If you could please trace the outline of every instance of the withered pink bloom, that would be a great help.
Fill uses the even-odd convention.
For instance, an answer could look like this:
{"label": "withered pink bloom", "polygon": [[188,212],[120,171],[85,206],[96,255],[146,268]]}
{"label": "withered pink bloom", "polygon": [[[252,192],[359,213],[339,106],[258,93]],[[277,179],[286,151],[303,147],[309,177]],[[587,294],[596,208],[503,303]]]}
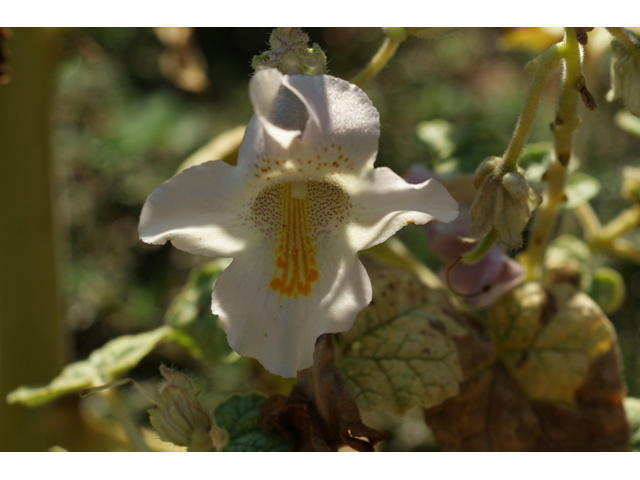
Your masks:
{"label": "withered pink bloom", "polygon": [[194,254],[235,258],[213,287],[212,312],[220,317],[231,347],[240,354],[256,358],[271,372],[288,378],[312,365],[315,341],[321,334],[348,331],[358,312],[370,302],[372,295],[370,280],[356,253],[382,242],[408,223],[424,224],[435,218],[448,223],[457,217],[457,204],[441,184],[432,179],[413,186],[387,168],[374,168],[379,134],[379,114],[363,91],[348,82],[329,76],[286,76],[273,69],[258,71],[249,83],[249,94],[255,111],[240,147],[237,168],[216,160],[186,170],[159,186],[148,198],[142,210],[139,228],[141,240],[157,245],[170,241],[178,248]]}
{"label": "withered pink bloom", "polygon": [[[454,291],[465,296],[464,300],[470,305],[476,308],[486,308],[522,281],[524,273],[519,263],[507,256],[502,248],[496,243],[479,262],[470,265],[459,262],[449,271],[449,283]],[[447,267],[453,264],[458,258],[472,249],[475,245],[459,240],[467,235],[471,224],[470,211],[470,204],[474,196],[474,191],[466,192],[451,192],[460,203],[460,215],[456,220],[448,224],[432,223],[426,226],[429,248],[444,264],[437,274],[445,283]],[[405,177],[409,183],[419,183],[437,176],[421,165],[413,165]],[[447,184],[445,177],[441,177],[442,182]],[[469,186],[473,189],[471,182]]]}

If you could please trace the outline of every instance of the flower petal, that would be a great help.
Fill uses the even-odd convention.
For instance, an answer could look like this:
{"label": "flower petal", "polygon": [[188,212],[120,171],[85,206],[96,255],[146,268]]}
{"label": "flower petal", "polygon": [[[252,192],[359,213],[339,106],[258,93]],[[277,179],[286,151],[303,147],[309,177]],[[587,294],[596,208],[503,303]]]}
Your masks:
{"label": "flower petal", "polygon": [[[282,89],[283,76],[277,69],[266,69],[257,72],[252,78],[249,84],[249,94],[256,115],[259,119],[262,126],[267,133],[270,139],[276,142],[279,147],[288,149],[293,139],[301,135],[301,129],[288,129],[282,128],[282,122],[278,122],[280,126],[274,123],[274,117],[277,119],[283,117],[273,110],[280,110],[282,107],[278,105],[278,100],[282,101],[281,89]],[[273,146],[273,150],[277,150],[277,146]]]}
{"label": "flower petal", "polygon": [[240,227],[238,218],[242,218],[239,208],[243,204],[240,200],[240,191],[235,168],[221,161],[212,161],[186,169],[157,187],[148,197],[141,212],[139,227],[140,239],[146,243],[161,244],[171,241],[177,248],[194,254],[212,256],[231,256],[245,249],[247,241],[245,230]]}
{"label": "flower petal", "polygon": [[[321,334],[347,331],[352,325],[357,313],[370,302],[372,295],[370,279],[355,253],[347,248],[339,248],[336,244],[320,245],[317,256],[319,276],[311,294],[294,296],[281,295],[269,287],[274,275],[274,261],[273,246],[266,242],[251,247],[252,251],[237,256],[216,282],[212,296],[212,311],[219,316],[231,347],[240,355],[254,357],[270,372],[286,377],[294,377],[296,372],[312,365],[315,341]],[[340,243],[345,246],[344,237]]]}
{"label": "flower petal", "polygon": [[356,172],[372,168],[377,152],[380,129],[379,114],[366,94],[358,87],[344,80],[325,75],[321,76],[298,75],[284,78],[284,84],[294,92],[306,106],[309,114],[309,121],[300,141],[309,149],[313,149],[319,152],[322,162],[328,161],[330,165],[335,161],[339,164],[348,163]]}
{"label": "flower petal", "polygon": [[[274,69],[258,71],[250,83],[250,95],[264,138],[260,161],[261,168],[271,167],[269,175],[272,179],[278,170],[287,174],[294,173],[309,177],[319,178],[331,174],[360,174],[364,171],[372,169],[376,154],[379,134],[379,114],[363,91],[348,82],[334,77],[302,75],[284,76]],[[263,165],[267,158],[271,162]],[[249,156],[251,163],[255,156]]]}
{"label": "flower petal", "polygon": [[408,223],[424,224],[434,219],[443,222],[450,222],[458,216],[458,204],[440,183],[432,179],[420,184],[409,184],[387,167],[375,168],[371,173],[371,181],[366,183],[368,187],[350,196],[353,207],[352,221],[348,227],[348,234],[351,244],[358,250],[364,250],[384,241]]}

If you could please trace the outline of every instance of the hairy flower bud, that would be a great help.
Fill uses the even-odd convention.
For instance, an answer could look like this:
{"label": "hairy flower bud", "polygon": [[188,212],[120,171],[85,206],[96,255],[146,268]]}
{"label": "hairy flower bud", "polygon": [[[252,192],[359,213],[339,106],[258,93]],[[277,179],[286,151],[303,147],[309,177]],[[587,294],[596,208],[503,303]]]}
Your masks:
{"label": "hairy flower bud", "polygon": [[[613,56],[611,66],[611,78],[612,86],[606,97],[608,101],[612,101],[618,98],[622,98],[625,106],[636,116],[640,116],[640,40],[637,40],[638,47],[629,47],[614,39],[611,44],[613,52]],[[627,32],[631,36],[634,34]]]}
{"label": "hairy flower bud", "polygon": [[472,224],[466,241],[477,241],[484,238],[494,227],[498,233],[500,242],[508,249],[519,249],[522,245],[522,233],[534,210],[541,201],[540,197],[530,188],[524,174],[524,170],[519,168],[516,172],[502,173],[500,158],[496,157],[489,157],[482,162],[477,169],[474,178],[474,184],[477,189],[476,197],[471,208],[471,218]]}
{"label": "hairy flower bud", "polygon": [[257,71],[268,68],[276,68],[285,74],[291,75],[300,74],[317,75],[326,73],[326,57],[320,46],[314,42],[312,48],[308,48],[309,36],[299,28],[287,28],[281,27],[273,30],[269,39],[270,50],[255,56],[252,61],[252,67]]}
{"label": "hairy flower bud", "polygon": [[200,392],[196,390],[186,375],[162,365],[160,370],[164,380],[157,385],[157,404],[149,410],[151,424],[162,440],[181,446],[186,446],[192,451],[209,451],[214,446],[209,432],[213,425],[211,418],[206,412],[197,398]]}

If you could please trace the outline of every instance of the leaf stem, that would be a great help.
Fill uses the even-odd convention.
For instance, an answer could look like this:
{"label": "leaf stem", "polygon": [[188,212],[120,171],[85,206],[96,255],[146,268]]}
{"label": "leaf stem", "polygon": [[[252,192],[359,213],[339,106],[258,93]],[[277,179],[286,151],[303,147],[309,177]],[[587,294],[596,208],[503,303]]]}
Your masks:
{"label": "leaf stem", "polygon": [[352,78],[350,82],[361,87],[381,70],[387,63],[395,53],[401,42],[388,37],[386,37],[385,41],[366,67],[362,71]]}
{"label": "leaf stem", "polygon": [[137,426],[120,398],[115,389],[104,390],[102,394],[108,401],[116,419],[123,428],[130,442],[136,451],[141,452],[147,452],[151,451],[150,449],[144,440]]}
{"label": "leaf stem", "polygon": [[633,243],[627,240],[619,238],[615,238],[610,242],[602,242],[595,238],[594,241],[589,243],[589,246],[594,249],[602,250],[634,263],[640,266],[640,249]]}
{"label": "leaf stem", "polygon": [[611,242],[621,235],[639,226],[640,224],[640,205],[634,205],[619,213],[619,215],[613,219],[602,228],[598,236],[600,240],[607,242]]}
{"label": "leaf stem", "polygon": [[522,112],[520,116],[510,143],[503,157],[502,164],[502,168],[504,172],[515,171],[518,161],[527,138],[545,85],[549,76],[557,66],[560,60],[559,48],[559,44],[554,44],[545,51],[542,56],[537,58],[537,66]]}
{"label": "leaf stem", "polygon": [[587,241],[590,241],[597,236],[602,227],[598,217],[589,203],[587,202],[581,204],[574,208],[574,212],[576,215],[583,228]]}
{"label": "leaf stem", "polygon": [[478,262],[490,249],[494,245],[498,238],[498,233],[496,229],[492,228],[488,234],[481,240],[475,248],[461,257],[462,262],[466,264],[472,264]]}
{"label": "leaf stem", "polygon": [[530,280],[539,280],[542,276],[542,262],[546,248],[559,208],[566,200],[565,189],[567,169],[571,153],[573,132],[580,125],[580,120],[577,114],[577,106],[579,98],[579,85],[585,83],[582,72],[580,47],[573,28],[565,28],[564,40],[556,45],[558,53],[564,61],[564,69],[557,101],[556,117],[552,127],[554,139],[554,157],[543,179],[547,184],[542,203],[536,215],[527,249],[521,257],[524,263],[526,278]]}

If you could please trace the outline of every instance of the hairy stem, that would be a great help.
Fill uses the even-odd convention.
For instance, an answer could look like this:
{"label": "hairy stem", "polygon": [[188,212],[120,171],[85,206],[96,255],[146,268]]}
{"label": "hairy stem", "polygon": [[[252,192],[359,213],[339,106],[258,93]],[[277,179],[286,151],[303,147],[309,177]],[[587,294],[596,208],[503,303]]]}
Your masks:
{"label": "hairy stem", "polygon": [[563,42],[557,44],[558,50],[564,61],[564,70],[557,102],[556,118],[552,126],[554,141],[554,155],[548,171],[544,175],[543,179],[547,184],[542,203],[535,218],[533,229],[526,252],[523,256],[526,278],[530,280],[542,278],[542,265],[544,254],[559,208],[566,200],[565,189],[567,169],[571,153],[573,133],[580,123],[577,113],[577,106],[579,98],[579,85],[584,81],[582,73],[580,47],[573,28],[565,28],[565,36]]}
{"label": "hairy stem", "polygon": [[395,53],[401,42],[388,37],[387,37],[381,47],[371,60],[367,66],[351,80],[351,83],[360,86],[362,86],[379,72],[387,63]]}
{"label": "hairy stem", "polygon": [[502,166],[503,171],[507,172],[516,170],[517,163],[527,138],[545,85],[550,74],[557,66],[560,60],[559,49],[559,44],[554,44],[546,50],[537,63],[537,67],[523,108],[510,143],[503,157]]}

